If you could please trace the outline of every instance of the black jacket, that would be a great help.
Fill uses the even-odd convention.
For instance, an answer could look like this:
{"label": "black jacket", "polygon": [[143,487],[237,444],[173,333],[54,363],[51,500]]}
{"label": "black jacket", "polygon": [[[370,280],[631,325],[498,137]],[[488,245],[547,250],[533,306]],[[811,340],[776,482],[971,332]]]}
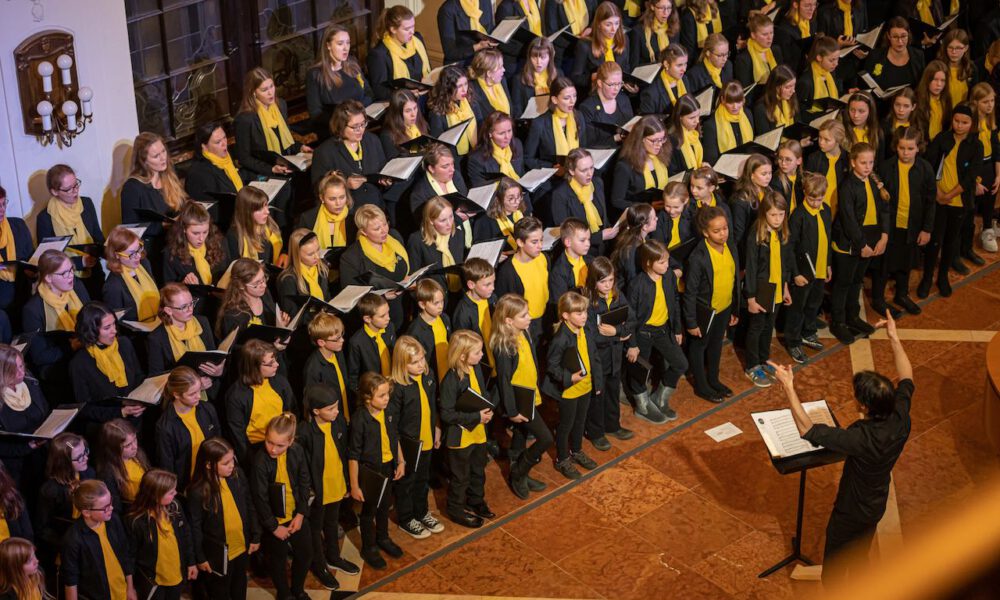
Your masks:
{"label": "black jacket", "polygon": [[[634,315],[633,321],[637,330],[641,329],[651,316],[655,299],[655,283],[646,273],[640,273],[630,281],[626,294]],[[668,310],[668,321],[666,325],[674,334],[682,334],[682,320],[680,314],[680,308],[675,276],[672,270],[668,269],[666,273],[661,277],[659,285],[662,286]],[[629,348],[638,346],[636,336],[634,335],[628,341]]]}
{"label": "black jacket", "polygon": [[[432,326],[426,322],[423,318],[418,315],[410,322],[405,334],[412,337],[418,341],[424,350],[430,373],[435,376],[434,379],[440,380],[444,373],[437,373],[437,364],[436,347],[433,330]],[[447,314],[442,313],[440,317],[446,329],[446,337],[450,337],[450,335],[454,330],[452,326],[451,321]],[[447,354],[447,345],[444,352]]]}
{"label": "black jacket", "polygon": [[867,205],[867,197],[864,182],[852,173],[845,178],[838,187],[838,211],[833,220],[831,235],[831,242],[841,250],[858,256],[865,245],[874,247],[882,233],[888,234],[892,227],[890,220],[889,205],[881,199],[878,189],[874,181],[870,182],[877,213],[877,224],[870,226],[862,226]]}
{"label": "black jacket", "polygon": [[[424,242],[420,229],[410,234],[406,247],[410,260],[411,272],[428,265],[435,265],[426,273],[424,278],[432,279],[438,282],[446,292],[446,298],[449,290],[446,273],[441,270],[444,268],[443,255],[434,244],[429,245]],[[448,246],[456,266],[461,266],[465,259],[465,237],[460,218],[455,221],[457,226],[448,241]]]}
{"label": "black jacket", "polygon": [[587,137],[591,146],[597,148],[611,148],[616,147],[620,144],[614,140],[615,130],[594,125],[598,123],[617,126],[623,126],[634,117],[631,103],[626,95],[620,94],[616,100],[616,111],[612,114],[607,113],[600,96],[595,92],[578,104],[578,108],[587,124]]}
{"label": "black jacket", "polygon": [[[458,0],[447,0],[439,7],[437,15],[437,26],[441,44],[444,52],[444,64],[458,62],[466,64],[470,61],[474,53],[473,46],[479,39],[460,32],[470,30],[469,18],[463,10]],[[486,0],[479,0],[479,7],[481,11],[479,21],[485,31],[490,33],[495,28],[493,4]]]}
{"label": "black jacket", "polygon": [[[93,202],[90,198],[81,196],[80,200],[83,204],[82,221],[85,228],[95,244],[103,244],[105,239]],[[36,232],[38,240],[56,236],[51,216],[47,210],[41,210],[36,216]],[[82,258],[78,256],[71,256],[75,267],[82,268]],[[10,219],[11,226],[15,233],[15,237],[18,238],[15,226],[16,221],[22,221],[18,219]],[[30,233],[25,226],[24,232],[27,236],[27,241],[30,245]],[[22,247],[21,240],[17,239],[16,243],[19,251]],[[24,261],[31,256],[30,252],[24,257]],[[100,271],[103,277],[103,271],[97,269],[93,271]]]}
{"label": "black jacket", "polygon": [[[226,532],[221,498],[216,497],[214,509],[210,506],[202,488],[189,489],[187,507],[190,518],[192,546],[196,563],[209,562],[214,572],[222,572],[221,552],[226,545]],[[250,497],[249,481],[241,468],[237,466],[231,476],[225,479],[231,492],[243,525],[243,533],[246,544],[259,543],[261,534],[259,521],[255,513],[255,507]],[[203,577],[212,576],[208,574],[199,574]]]}
{"label": "black jacket", "polygon": [[[477,123],[483,123],[488,116],[497,111],[489,101],[477,80],[473,78],[469,78],[469,89],[468,96],[470,104],[476,119]],[[510,92],[505,80],[501,79],[500,84],[511,108],[509,112],[513,112],[513,103]],[[508,115],[516,117],[521,115]]]}
{"label": "black jacket", "polygon": [[[804,167],[803,171],[813,172],[821,175],[825,177],[829,166],[829,159],[825,152],[817,150],[808,155],[804,163]],[[846,152],[842,152],[838,157],[835,172],[837,178],[838,186],[843,182],[848,173],[849,167],[849,160]]]}
{"label": "black jacket", "polygon": [[[32,371],[44,382],[50,368],[55,368],[55,372],[62,376],[66,371],[68,363],[73,351],[70,345],[70,335],[68,334],[38,335],[33,338],[27,349],[27,358],[33,367]],[[44,303],[39,295],[35,292],[25,303],[22,308],[22,330],[46,332],[46,324]],[[83,305],[90,301],[90,297],[82,281],[77,278],[74,282],[74,290]],[[57,399],[53,398],[53,404],[60,404]]]}
{"label": "black jacket", "polygon": [[[217,333],[217,339],[224,340],[226,336],[235,329],[243,329],[247,328],[252,317],[250,312],[238,312],[234,310],[228,310],[223,315]],[[257,316],[263,324],[273,326],[276,324],[276,306],[269,292],[266,292],[262,298],[262,309],[261,314]]]}
{"label": "black jacket", "polygon": [[[420,440],[421,416],[420,393],[416,382],[412,382],[408,385],[394,385],[390,403],[391,411],[398,416],[397,427],[399,435],[414,440]],[[432,439],[435,427],[439,427],[437,402],[438,390],[437,379],[429,373],[422,376],[422,385],[428,400],[430,428]],[[429,447],[424,447],[423,451],[433,450]],[[433,360],[427,363],[432,364]]]}
{"label": "black jacket", "polygon": [[[463,427],[471,432],[480,422],[480,412],[457,411],[456,404],[458,399],[464,391],[470,387],[470,379],[468,375],[460,376],[454,369],[450,369],[442,380],[438,399],[439,405],[439,415],[443,431],[442,438],[443,445],[452,448],[459,447],[461,440]],[[477,381],[481,385],[484,395],[487,391],[482,387],[485,381],[482,371],[479,365],[474,366]]]}
{"label": "black jacket", "polygon": [[[694,248],[688,258],[688,263],[685,275],[685,292],[683,296],[683,313],[684,327],[689,330],[698,327],[697,310],[699,306],[706,308],[711,307],[711,301],[714,290],[714,273],[707,243],[701,243]],[[735,274],[732,295],[732,307],[737,310],[741,304],[740,266],[738,253],[731,239],[726,243],[735,264]]]}
{"label": "black jacket", "polygon": [[[697,55],[692,55],[689,59],[689,68],[685,75],[686,79],[687,90],[689,94],[694,94],[710,86],[715,87],[715,83],[704,64],[704,61],[696,60]],[[723,87],[728,83],[734,79],[733,66],[733,62],[727,60],[720,72],[720,80]],[[721,91],[721,88],[716,87],[716,90]]]}
{"label": "black jacket", "polygon": [[[789,237],[788,244],[791,248],[794,258],[790,265],[792,278],[800,275],[811,281],[817,278],[826,279],[826,273],[813,273],[819,250],[818,225],[817,218],[808,213],[805,208],[800,207],[788,217],[789,229]],[[827,265],[832,267],[832,249],[830,245],[833,218],[829,206],[824,203],[820,212],[826,236],[827,254]]]}
{"label": "black jacket", "polygon": [[[152,375],[157,375],[171,370],[177,363],[168,336],[166,325],[162,324],[147,335],[148,372]],[[207,351],[217,349],[211,326],[207,318],[201,315],[194,315],[202,329],[201,339]]]}
{"label": "black jacket", "polygon": [[[983,147],[975,131],[971,133],[963,140],[957,154],[956,163],[960,185],[964,190],[961,195],[964,207],[971,207],[975,197],[975,179],[977,175],[979,166],[983,158]],[[924,154],[927,161],[937,173],[944,159],[956,145],[955,137],[949,128],[940,133],[928,146]]]}
{"label": "black jacket", "polygon": [[[477,304],[470,299],[467,293],[461,295],[456,304],[452,313],[452,324],[453,330],[457,330],[464,329],[472,331],[483,337],[479,321],[479,310]],[[488,300],[489,311],[491,315],[495,304],[495,296]]]}
{"label": "black jacket", "polygon": [[[167,204],[161,191],[156,189],[152,185],[130,177],[125,182],[121,190],[121,223],[130,224],[150,222],[143,239],[153,241],[153,249],[162,242],[164,231],[162,222],[152,222],[137,215],[137,209],[147,209],[172,218],[174,214]],[[146,249],[152,252],[152,247]]]}
{"label": "black jacket", "polygon": [[[574,217],[587,222],[585,208],[572,189],[568,180],[563,180],[555,188],[552,194],[550,208],[554,224],[562,224],[567,218]],[[594,186],[593,201],[602,221],[601,227],[595,232],[591,234],[591,246],[590,255],[595,256],[603,254],[603,229],[612,226],[613,222],[609,221],[605,198],[603,182],[601,178],[595,176],[592,182]]]}
{"label": "black jacket", "polygon": [[[415,176],[415,180],[410,190],[409,207],[415,221],[418,225],[422,220],[423,207],[426,202],[431,198],[439,195],[432,187],[428,178],[429,174],[425,171],[418,170]],[[459,170],[457,168],[453,175],[452,181],[458,193],[464,196],[468,194],[469,188]],[[416,228],[419,230],[419,224]]]}
{"label": "black jacket", "polygon": [[[60,585],[77,588],[78,597],[82,599],[93,599],[110,598],[111,595],[99,536],[80,518],[71,525],[62,541],[61,552]],[[134,574],[135,557],[129,535],[117,515],[112,515],[110,520],[105,523],[107,538],[125,576]]]}
{"label": "black jacket", "polygon": [[[137,309],[134,299],[127,286],[122,273],[110,272],[103,286],[102,300],[113,310],[125,310],[126,312],[122,318],[126,320],[138,320]],[[151,276],[155,278],[154,272],[148,260],[143,259],[140,264]]]}
{"label": "black jacket", "polygon": [[[813,78],[812,68],[810,64],[806,64],[798,76],[796,87],[796,93],[798,102],[802,112],[806,113],[811,110],[816,94]],[[835,71],[832,75],[839,96],[846,92],[843,81],[839,77]]]}
{"label": "black jacket", "polygon": [[[664,48],[659,47],[657,35],[651,34],[649,44],[652,49],[652,54],[647,46],[645,30],[641,22],[636,22],[634,26],[627,32],[629,38],[630,64],[633,69],[643,65],[651,64],[660,62],[660,53]],[[668,34],[669,44],[679,43],[679,27],[677,33],[671,36]]]}
{"label": "black jacket", "polygon": [[[156,585],[159,525],[153,518],[144,515],[130,520],[130,540],[135,561],[133,583],[139,597],[147,597]],[[180,561],[180,573],[182,582],[187,580],[187,568],[195,565],[191,534],[190,524],[180,507],[175,505],[176,512],[171,514],[170,518],[177,544]]]}
{"label": "black jacket", "polygon": [[[270,456],[263,446],[253,456],[250,474],[250,493],[256,515],[263,531],[271,533],[281,524],[279,518],[283,519],[284,515],[276,515],[272,509],[269,500],[270,485],[274,484],[278,466],[277,459]],[[294,443],[287,448],[286,468],[295,506],[292,518],[298,515],[308,516],[310,492],[310,481],[309,466],[302,448]]]}
{"label": "black jacket", "polygon": [[[754,104],[751,122],[752,122],[755,135],[758,136],[778,128],[773,119],[773,115],[769,113],[762,97]],[[799,105],[798,109],[793,117],[797,123],[802,113],[802,105]]]}
{"label": "black jacket", "polygon": [[[703,146],[703,158],[704,162],[714,165],[722,153],[719,144],[718,132],[715,117],[713,111],[702,123],[702,135],[701,139]],[[753,138],[747,139],[743,139],[741,130],[738,123],[731,124],[736,143],[736,147],[746,143],[751,142]],[[745,106],[744,111],[752,126],[753,120]]]}
{"label": "black jacket", "polygon": [[231,262],[229,255],[229,247],[228,243],[221,243],[222,257],[216,264],[209,264],[212,277],[212,281],[201,281],[201,277],[197,270],[193,259],[189,259],[188,263],[184,263],[175,255],[166,249],[163,253],[163,274],[162,279],[164,283],[182,282],[188,273],[193,273],[202,284],[209,285],[219,281]]}
{"label": "black jacket", "polygon": [[[324,493],[325,445],[324,435],[314,420],[310,419],[301,423],[297,429],[296,436],[296,444],[300,447],[308,465],[312,489],[315,496],[314,501],[322,503]],[[350,482],[348,471],[348,431],[346,421],[341,415],[330,424],[330,435],[341,460],[344,479],[349,488]]]}
{"label": "black jacket", "polygon": [[[382,463],[381,428],[379,423],[367,408],[361,408],[353,417],[350,428],[348,451],[348,458],[372,469],[380,472]],[[400,459],[398,455],[399,433],[398,429],[399,419],[398,414],[393,410],[391,401],[383,414],[387,436],[392,454],[391,463],[394,469]]]}
{"label": "black jacket", "polygon": [[[468,185],[474,188],[496,181],[502,175],[499,164],[493,156],[491,145],[483,145],[470,153],[466,166],[466,170],[468,177]],[[512,152],[511,163],[516,173],[523,176],[527,170],[525,166],[523,145],[517,137],[511,139],[510,147]],[[456,187],[459,185],[456,180]]]}
{"label": "black jacket", "polygon": [[[496,275],[495,292],[495,296],[499,298],[508,293],[514,293],[523,296],[525,290],[524,285],[513,265],[513,261],[517,259],[513,256],[499,265]],[[545,260],[549,269],[549,257],[544,253],[540,254]]]}
{"label": "black jacket", "polygon": [[[566,324],[562,323],[558,327],[549,342],[545,375],[542,379],[541,389],[550,398],[561,399],[565,390],[573,386],[572,377],[577,372],[564,368],[562,363],[564,354],[570,349],[577,350],[577,334],[573,333]],[[597,350],[597,340],[599,336],[595,324],[588,322],[584,328],[590,365],[589,372],[592,379],[592,395],[601,392],[604,385],[604,369],[600,367],[600,357]]]}
{"label": "black jacket", "polygon": [[[821,32],[836,39],[844,34],[843,14],[839,9],[836,2],[821,6],[817,9],[816,28],[813,33]],[[853,37],[868,30],[867,14],[865,3],[855,3],[851,10],[852,16]]]}
{"label": "black jacket", "polygon": [[[186,489],[192,471],[193,457],[190,433],[175,409],[172,401],[164,406],[162,414],[156,424],[156,465],[177,475],[179,491]],[[210,402],[201,402],[195,409],[195,419],[206,440],[224,434],[214,405]]]}
{"label": "black jacket", "polygon": [[[923,158],[918,155],[909,170],[908,182],[910,194],[907,227],[907,243],[914,244],[920,231],[933,232],[936,207],[936,185],[934,168]],[[899,162],[895,157],[884,162],[879,170],[883,182],[891,197],[889,212],[891,229],[896,227],[896,217],[899,206],[900,175]]]}
{"label": "black jacket", "polygon": [[[545,2],[540,6],[543,32],[547,35],[553,34],[570,24],[565,8],[561,2]],[[570,37],[566,35],[561,35],[554,41],[557,63],[566,51],[570,50]],[[592,22],[598,4],[597,0],[584,0],[588,10],[587,22],[588,26]],[[571,34],[572,30],[567,30],[566,34]]]}
{"label": "black jacket", "polygon": [[[339,171],[345,178],[352,174],[364,176],[378,174],[387,162],[383,152],[381,142],[373,133],[366,132],[361,141],[362,159],[359,165],[354,159],[341,139],[329,138],[316,148],[311,169],[311,180],[314,187],[329,171]],[[365,182],[361,187],[350,191],[355,210],[361,205],[372,204],[384,210],[385,206],[379,187],[370,182]]]}
{"label": "black jacket", "polygon": [[[233,183],[224,170],[217,167],[209,162],[200,151],[195,153],[188,168],[185,179],[185,191],[192,199],[203,202],[213,202],[220,201],[212,194],[231,194],[235,197],[237,191]],[[238,168],[238,173],[244,185],[256,180],[258,176],[244,168]]]}
{"label": "black jacket", "polygon": [[[599,56],[594,56],[590,37],[578,39],[575,49],[573,66],[569,75],[579,90],[587,90],[591,88],[592,82],[592,76],[605,61],[604,49],[601,47]],[[624,51],[620,53],[613,50],[615,62],[620,65],[624,73],[631,73],[629,41],[626,35]]]}
{"label": "black jacket", "polygon": [[341,72],[341,82],[339,86],[327,86],[323,79],[321,65],[315,65],[307,71],[305,88],[307,110],[309,114],[311,128],[317,135],[320,140],[324,140],[330,135],[329,126],[330,119],[336,106],[350,100],[355,100],[366,106],[372,102],[372,90],[363,73],[359,75],[360,81]]}
{"label": "black jacket", "polygon": [[[748,299],[756,296],[760,282],[768,282],[771,276],[770,269],[770,245],[768,241],[758,244],[755,231],[751,230],[747,237],[746,243],[744,283]],[[793,248],[787,239],[785,242],[780,244],[781,272],[778,285],[783,295],[783,286],[789,281],[795,259],[792,253]]]}
{"label": "black jacket", "polygon": [[[517,409],[512,378],[518,367],[521,357],[520,353],[510,354],[503,352],[495,352],[494,357],[496,365],[496,390],[499,402],[497,407],[501,407],[504,415],[513,416],[519,414]],[[528,332],[524,333],[528,337],[531,354],[531,359],[534,363],[539,379],[544,375],[537,358],[537,345],[533,343]],[[536,381],[534,385],[540,389],[542,381]]]}
{"label": "black jacket", "polygon": [[[308,290],[304,293],[298,289],[298,278],[294,273],[284,272],[277,277],[276,288],[278,306],[287,314],[291,316],[296,315],[304,303],[302,297],[309,296]],[[328,278],[320,273],[318,277],[319,286],[322,292],[324,301],[331,300],[330,286]]]}
{"label": "black jacket", "polygon": [[[343,351],[336,353],[336,359],[342,371],[345,389],[348,395],[346,399],[340,397],[340,381],[338,377],[336,368],[316,349],[307,357],[303,371],[303,389],[311,385],[322,385],[335,393],[341,404],[341,412],[345,411],[345,401],[348,405],[347,410],[352,415],[355,408],[353,401],[353,389],[347,385],[347,363]],[[311,407],[304,405],[303,412],[311,412]]]}
{"label": "black jacket", "polygon": [[[700,48],[697,41],[697,33],[696,20],[692,8],[676,9],[680,11],[680,42],[687,48],[689,57],[694,57],[700,55]],[[722,31],[715,31],[714,27],[711,21],[706,25],[708,34],[717,33],[722,33]],[[722,17],[720,8],[720,18]]]}
{"label": "black jacket", "polygon": [[[736,79],[746,88],[755,82],[753,75],[753,65],[749,50],[746,48],[737,53],[733,63],[733,72]],[[782,51],[779,46],[772,44],[771,49],[773,55],[775,59],[776,66],[785,63]],[[765,83],[761,81],[761,86]]]}
{"label": "black jacket", "polygon": [[[525,164],[530,169],[552,167],[559,159],[556,148],[554,134],[552,113],[551,109],[532,121],[525,146]],[[579,144],[581,148],[587,147],[589,141],[587,135],[587,126],[579,109],[574,109],[574,116],[577,128]]]}
{"label": "black jacket", "polygon": [[[550,308],[554,311],[559,299],[566,291],[577,290],[578,286],[573,272],[573,268],[569,261],[565,251],[563,251],[552,261],[549,271],[549,302]],[[589,265],[589,260],[583,256],[585,264]]]}
{"label": "black jacket", "polygon": [[[241,112],[234,117],[235,144],[232,153],[240,167],[249,171],[255,175],[269,177],[273,174],[272,169],[276,161],[268,152],[263,126],[256,112]],[[302,145],[294,141],[289,147],[283,148],[280,154],[285,155],[293,155],[299,152]],[[287,122],[288,115],[287,104],[282,98],[276,99],[280,113]]]}
{"label": "black jacket", "polygon": [[[233,445],[237,458],[246,463],[249,458],[248,453],[251,448],[246,429],[250,422],[253,406],[253,389],[236,380],[228,389],[225,398],[225,413],[227,424],[228,434],[227,438]],[[289,411],[298,413],[296,397],[287,379],[279,374],[269,379],[271,386],[282,399],[282,411]]]}
{"label": "black jacket", "polygon": [[[644,174],[635,170],[630,162],[620,159],[615,164],[613,172],[611,195],[611,206],[623,212],[636,203],[644,201],[658,201],[662,199],[662,195],[659,191],[666,185],[666,181],[660,182],[647,192],[646,182]],[[669,163],[665,163],[669,173],[670,168]],[[647,194],[653,196],[648,198]]]}
{"label": "black jacket", "polygon": [[[347,346],[348,389],[357,390],[360,377],[365,372],[381,372],[381,363],[375,338],[369,336],[365,328],[361,327],[349,338]],[[383,334],[383,341],[391,354],[396,338],[395,326],[390,321]]]}
{"label": "black jacket", "polygon": [[[375,100],[390,100],[393,90],[388,84],[396,78],[393,69],[393,62],[392,57],[384,43],[380,39],[367,53],[367,74]],[[423,65],[420,54],[415,52],[413,56],[405,60],[410,78],[419,82],[422,78]],[[423,37],[418,31],[413,34],[423,42]],[[429,69],[431,64],[426,65]]]}
{"label": "black jacket", "polygon": [[98,368],[95,360],[84,347],[77,351],[69,363],[69,375],[73,385],[76,403],[83,404],[78,418],[98,424],[121,417],[121,405],[117,403],[106,404],[101,401],[120,396],[126,396],[145,380],[145,374],[130,340],[126,337],[118,336],[119,352],[123,361],[128,382],[125,387],[118,387]]}
{"label": "black jacket", "polygon": [[[31,510],[32,522],[32,528],[36,535],[36,544],[42,554],[53,559],[58,552],[60,543],[67,530],[73,523],[73,504],[69,487],[51,479],[46,479],[40,487],[36,504]],[[95,473],[89,465],[86,470],[80,473],[80,480],[95,479]]]}
{"label": "black jacket", "polygon": [[[230,261],[236,260],[243,257],[243,248],[239,241],[237,232],[235,227],[231,227],[226,234],[225,239]],[[264,240],[260,243],[261,251],[255,256],[249,257],[267,264],[275,264],[278,257],[275,257],[272,244],[268,240]],[[287,247],[283,247],[281,252],[287,252]],[[252,254],[252,244],[250,251]]]}
{"label": "black jacket", "polygon": [[[638,113],[644,115],[669,115],[672,111],[673,104],[659,75],[651,83],[643,88],[639,96],[639,104]],[[692,93],[696,91],[691,86],[690,78],[685,74],[681,80],[687,93]],[[675,97],[680,98],[679,86],[673,89]]]}

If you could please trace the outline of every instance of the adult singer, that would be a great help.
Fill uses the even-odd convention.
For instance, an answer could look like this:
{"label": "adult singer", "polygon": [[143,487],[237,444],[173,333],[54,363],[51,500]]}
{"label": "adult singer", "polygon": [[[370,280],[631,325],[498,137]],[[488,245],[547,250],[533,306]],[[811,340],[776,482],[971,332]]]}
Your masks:
{"label": "adult singer", "polygon": [[887,377],[873,371],[862,371],[855,374],[853,380],[855,400],[863,418],[844,429],[813,423],[803,408],[795,391],[792,367],[775,365],[777,378],[787,394],[795,422],[802,438],[846,456],[836,500],[827,526],[822,579],[827,584],[845,576],[848,565],[842,560],[843,552],[855,543],[869,544],[884,513],[889,493],[891,472],[907,441],[911,427],[909,412],[914,389],[912,367],[898,337],[895,322],[889,313],[875,327],[885,327],[892,347],[896,370],[901,380],[895,387]]}

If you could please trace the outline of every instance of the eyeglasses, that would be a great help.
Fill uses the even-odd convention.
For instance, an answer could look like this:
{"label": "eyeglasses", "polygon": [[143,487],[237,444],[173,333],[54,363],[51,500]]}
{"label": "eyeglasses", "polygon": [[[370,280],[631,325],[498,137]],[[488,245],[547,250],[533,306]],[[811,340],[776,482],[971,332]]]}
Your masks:
{"label": "eyeglasses", "polygon": [[601,83],[605,86],[611,88],[620,88],[624,85],[622,81],[611,83],[613,82],[607,82],[602,80]]}
{"label": "eyeglasses", "polygon": [[66,279],[66,278],[70,278],[74,275],[74,271],[72,268],[67,270],[53,273],[54,276]]}
{"label": "eyeglasses", "polygon": [[117,252],[118,256],[123,258],[134,259],[141,256],[144,250],[144,245],[141,241],[138,246],[134,251],[128,252]]}
{"label": "eyeglasses", "polygon": [[278,365],[278,361],[274,359],[270,359],[272,360],[262,362],[261,365],[262,367],[266,367],[270,368],[279,366]]}
{"label": "eyeglasses", "polygon": [[98,508],[94,508],[84,509],[89,511],[96,512],[109,513],[113,511],[113,504],[109,503],[103,507]]}
{"label": "eyeglasses", "polygon": [[262,287],[267,284],[266,283],[267,281],[266,278],[263,279],[259,281],[252,281],[248,283],[247,282],[247,287],[258,288]]}
{"label": "eyeglasses", "polygon": [[665,143],[665,138],[646,138],[646,141],[652,145],[661,145]]}
{"label": "eyeglasses", "polygon": [[79,456],[75,457],[71,457],[71,462],[81,462],[88,458],[90,454],[89,448],[85,448]]}
{"label": "eyeglasses", "polygon": [[731,56],[731,52],[729,51],[728,51],[724,53],[718,53],[710,51],[709,54],[718,58],[727,58]]}
{"label": "eyeglasses", "polygon": [[325,338],[325,341],[329,343],[337,343],[344,340],[344,336],[342,335],[339,336]]}
{"label": "eyeglasses", "polygon": [[361,131],[367,128],[367,121],[366,121],[359,124],[353,125],[349,124],[348,123],[347,128],[352,130],[355,131]]}
{"label": "eyeglasses", "polygon": [[193,308],[197,303],[197,298],[188,303],[178,306],[167,306],[167,308],[171,308],[173,310],[182,311],[186,311]]}
{"label": "eyeglasses", "polygon": [[68,193],[80,189],[83,180],[77,179],[74,184],[68,187],[64,188],[58,188],[58,191],[65,193]]}
{"label": "eyeglasses", "polygon": [[904,34],[891,35],[890,34],[889,39],[893,41],[905,41],[909,39],[909,35],[904,33]]}

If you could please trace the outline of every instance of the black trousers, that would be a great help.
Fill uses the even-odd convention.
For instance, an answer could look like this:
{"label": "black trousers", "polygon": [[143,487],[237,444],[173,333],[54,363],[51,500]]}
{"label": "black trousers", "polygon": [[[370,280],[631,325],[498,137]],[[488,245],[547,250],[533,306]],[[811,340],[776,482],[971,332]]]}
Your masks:
{"label": "black trousers", "polygon": [[785,314],[785,341],[788,348],[801,346],[802,339],[816,334],[815,322],[819,315],[824,295],[825,279],[814,279],[804,286],[798,286],[793,283],[789,286],[792,304],[784,308]]}
{"label": "black trousers", "polygon": [[609,432],[616,432],[621,428],[620,421],[620,406],[618,401],[621,385],[621,375],[620,368],[615,372],[614,365],[615,353],[622,354],[622,343],[615,343],[603,348],[598,349],[600,360],[600,368],[604,369],[604,386],[601,395],[592,397],[588,408],[585,429],[585,436],[591,440],[600,438]]}
{"label": "black trousers", "polygon": [[[688,361],[682,349],[677,343],[673,333],[668,325],[657,327],[643,325],[634,333],[640,356],[648,360],[654,367],[661,366],[661,383],[668,387],[675,388],[680,378],[688,369]],[[641,381],[632,374],[627,377],[629,394],[635,395],[646,391],[646,381]],[[654,350],[659,357],[658,362],[652,358]]]}
{"label": "black trousers", "polygon": [[217,575],[210,573],[200,572],[195,587],[203,592],[202,598],[213,600],[246,600],[249,563],[249,556],[245,551],[243,554],[229,561],[226,575]]}
{"label": "black trousers", "polygon": [[[510,449],[511,453],[520,453],[523,458],[530,461],[532,465],[538,463],[547,450],[555,443],[551,432],[537,409],[531,420],[525,423],[514,423]],[[535,441],[531,446],[526,448],[528,434],[535,436]]]}
{"label": "black trousers", "polygon": [[995,209],[994,211],[995,196],[991,194],[987,194],[976,197],[975,210],[975,214],[979,215],[982,219],[984,229],[992,226],[993,219],[995,218]]}
{"label": "black trousers", "polygon": [[694,380],[696,390],[705,391],[720,384],[719,375],[722,347],[732,313],[732,305],[723,311],[716,314],[710,328],[706,331],[702,331],[702,337],[689,336],[688,349],[688,356],[690,367]]}
{"label": "black trousers", "polygon": [[860,295],[864,276],[870,262],[870,258],[863,258],[859,255],[847,254],[832,252],[833,261],[832,265],[833,275],[831,304],[832,322],[838,324],[844,324],[849,319],[860,318]]}
{"label": "black trousers", "polygon": [[447,497],[447,507],[449,514],[462,516],[466,507],[477,507],[485,504],[485,468],[487,460],[486,444],[471,444],[464,448],[449,448],[447,454],[451,477]]}
{"label": "black trousers", "polygon": [[[304,584],[312,559],[312,536],[309,520],[304,518],[302,527],[286,540],[281,540],[274,536],[272,532],[263,532],[262,537],[262,547],[265,553],[268,572],[276,591],[276,598],[284,598],[302,593],[304,589]],[[288,558],[290,551],[292,556],[291,573],[291,587],[287,577],[287,566]]]}
{"label": "black trousers", "polygon": [[928,279],[933,275],[936,262],[938,267],[937,280],[940,281],[947,278],[948,271],[955,260],[959,255],[962,220],[964,216],[965,208],[961,207],[943,206],[939,204],[936,208],[935,225],[930,242],[927,246],[924,257],[924,278]]}
{"label": "black trousers", "polygon": [[183,583],[175,586],[158,586],[155,591],[151,595],[147,596],[150,600],[180,600],[184,587]]}
{"label": "black trousers", "polygon": [[327,570],[325,565],[340,557],[338,533],[338,526],[341,502],[339,501],[323,504],[322,498],[315,498],[310,511],[310,522],[313,553],[312,557],[314,569]]}
{"label": "black trousers", "polygon": [[869,545],[876,531],[877,523],[859,522],[835,507],[827,524],[822,575],[823,584],[829,584],[843,578],[847,572],[848,564],[844,559],[845,550],[849,550],[853,544],[862,544]]}
{"label": "black trousers", "polygon": [[556,430],[557,460],[562,461],[569,457],[571,452],[578,452],[582,450],[582,443],[588,408],[594,393],[590,392],[579,397],[571,399],[562,398],[558,399],[559,419]]}
{"label": "black trousers", "polygon": [[420,519],[429,512],[428,502],[429,480],[432,458],[432,449],[422,450],[416,469],[412,472],[407,473],[395,483],[395,504],[398,521],[402,524],[412,519]]}
{"label": "black trousers", "polygon": [[391,461],[376,466],[366,465],[389,479],[380,503],[376,505],[375,499],[367,499],[362,505],[359,521],[363,550],[374,549],[376,545],[376,541],[388,538],[388,521],[390,505],[390,495],[392,491],[394,470]]}
{"label": "black trousers", "polygon": [[747,369],[762,365],[770,358],[770,348],[773,335],[776,312],[779,305],[776,303],[773,312],[755,313],[748,313],[748,324],[745,342],[746,360]]}

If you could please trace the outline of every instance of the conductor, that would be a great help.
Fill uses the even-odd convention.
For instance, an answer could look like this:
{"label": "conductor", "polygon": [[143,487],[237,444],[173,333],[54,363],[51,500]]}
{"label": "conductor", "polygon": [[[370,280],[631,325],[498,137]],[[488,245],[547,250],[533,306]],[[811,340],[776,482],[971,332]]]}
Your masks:
{"label": "conductor", "polygon": [[894,387],[888,377],[873,371],[860,371],[853,376],[853,390],[858,409],[864,417],[844,429],[813,423],[803,408],[795,391],[792,367],[775,365],[776,376],[787,394],[794,419],[801,436],[812,443],[846,455],[836,500],[827,526],[822,580],[826,584],[843,577],[848,569],[841,554],[853,543],[869,545],[885,511],[889,490],[891,472],[907,441],[911,427],[909,412],[914,389],[912,367],[898,337],[894,320],[889,312],[875,327],[885,327],[892,347],[896,371],[901,381]]}

